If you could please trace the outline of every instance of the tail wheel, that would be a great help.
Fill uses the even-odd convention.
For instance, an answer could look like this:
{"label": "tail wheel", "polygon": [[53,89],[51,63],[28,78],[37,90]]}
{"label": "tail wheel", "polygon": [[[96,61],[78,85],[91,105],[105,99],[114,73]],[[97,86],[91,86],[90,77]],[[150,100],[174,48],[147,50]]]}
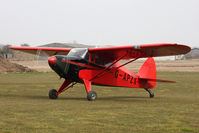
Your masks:
{"label": "tail wheel", "polygon": [[152,89],[144,89],[149,93],[149,97],[152,98],[154,97],[154,93],[150,90]]}
{"label": "tail wheel", "polygon": [[58,90],[52,89],[49,91],[49,98],[52,99],[57,99],[58,98],[57,91]]}
{"label": "tail wheel", "polygon": [[97,93],[94,91],[90,91],[87,95],[87,99],[90,101],[95,101],[97,98]]}
{"label": "tail wheel", "polygon": [[153,98],[154,97],[154,93],[153,92],[149,94],[150,98]]}

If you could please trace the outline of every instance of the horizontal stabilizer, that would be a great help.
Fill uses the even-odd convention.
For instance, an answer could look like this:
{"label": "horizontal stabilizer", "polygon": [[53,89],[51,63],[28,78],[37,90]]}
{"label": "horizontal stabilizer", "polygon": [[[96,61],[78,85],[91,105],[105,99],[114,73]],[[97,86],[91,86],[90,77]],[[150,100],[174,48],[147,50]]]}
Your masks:
{"label": "horizontal stabilizer", "polygon": [[142,81],[142,79],[145,80],[159,82],[163,82],[172,83],[176,83],[176,81],[167,80],[161,79],[154,79],[144,78],[140,78]]}

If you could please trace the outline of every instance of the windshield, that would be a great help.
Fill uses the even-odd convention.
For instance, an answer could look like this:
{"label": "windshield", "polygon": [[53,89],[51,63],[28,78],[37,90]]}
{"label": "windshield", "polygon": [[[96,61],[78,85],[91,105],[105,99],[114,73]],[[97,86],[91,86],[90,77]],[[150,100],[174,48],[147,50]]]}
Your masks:
{"label": "windshield", "polygon": [[68,54],[67,56],[77,56],[82,58],[86,58],[84,57],[86,56],[88,52],[88,48],[72,48]]}

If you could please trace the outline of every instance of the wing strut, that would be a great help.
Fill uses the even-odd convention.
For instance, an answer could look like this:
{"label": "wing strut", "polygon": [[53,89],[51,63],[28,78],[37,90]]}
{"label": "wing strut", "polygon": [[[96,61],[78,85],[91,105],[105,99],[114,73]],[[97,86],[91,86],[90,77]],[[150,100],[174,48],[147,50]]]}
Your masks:
{"label": "wing strut", "polygon": [[[89,80],[91,81],[99,77],[100,76],[102,76],[105,72],[107,70],[112,66],[122,59],[123,58],[128,54],[128,50],[127,53],[116,60],[102,71],[100,72],[95,76],[91,79]],[[110,71],[110,70],[109,69],[109,71]]]}
{"label": "wing strut", "polygon": [[132,62],[138,60],[136,59],[140,59],[138,58],[140,57],[136,58],[125,63],[117,67],[116,70],[123,66],[124,66]]}

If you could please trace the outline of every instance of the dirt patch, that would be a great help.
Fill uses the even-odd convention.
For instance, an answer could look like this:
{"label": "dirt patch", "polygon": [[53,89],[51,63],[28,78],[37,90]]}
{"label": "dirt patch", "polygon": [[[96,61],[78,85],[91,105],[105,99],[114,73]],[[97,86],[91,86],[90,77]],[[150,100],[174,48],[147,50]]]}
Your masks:
{"label": "dirt patch", "polygon": [[54,71],[49,67],[48,62],[47,60],[43,61],[40,61],[34,60],[32,61],[11,61],[12,63],[16,63],[27,67],[35,70],[39,72],[47,72]]}
{"label": "dirt patch", "polygon": [[19,64],[13,63],[10,62],[6,60],[1,57],[0,58],[0,73],[15,72],[31,72],[36,71],[27,67],[25,67]]}
{"label": "dirt patch", "polygon": [[[165,71],[170,72],[168,71],[176,72],[174,71],[181,72],[199,72],[199,60],[181,60],[173,61],[169,60],[165,61],[156,60],[156,68],[158,72],[161,71]],[[34,60],[36,61],[11,61],[11,62],[19,64],[27,67],[38,71],[41,72],[46,72],[51,71],[53,70],[49,67],[48,62],[47,60],[43,61],[38,61]],[[140,68],[143,64],[145,60],[139,60],[134,62],[133,62],[125,66],[127,68],[132,71],[136,73]],[[127,61],[123,60],[120,63],[122,64],[126,62]]]}

